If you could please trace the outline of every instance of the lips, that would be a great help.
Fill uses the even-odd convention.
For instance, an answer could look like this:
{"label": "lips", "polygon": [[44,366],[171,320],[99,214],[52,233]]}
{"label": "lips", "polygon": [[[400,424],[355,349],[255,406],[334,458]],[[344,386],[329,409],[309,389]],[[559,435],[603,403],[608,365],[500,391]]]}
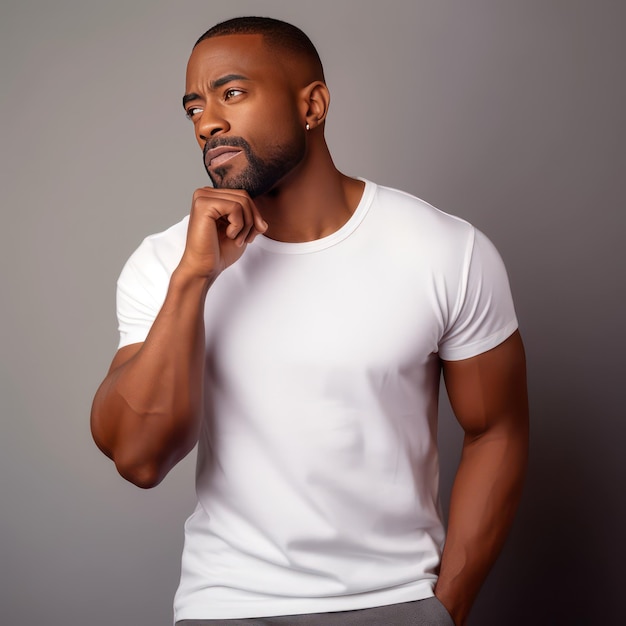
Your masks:
{"label": "lips", "polygon": [[231,146],[220,146],[207,151],[204,156],[205,166],[208,168],[213,168],[225,163],[242,152],[242,148]]}

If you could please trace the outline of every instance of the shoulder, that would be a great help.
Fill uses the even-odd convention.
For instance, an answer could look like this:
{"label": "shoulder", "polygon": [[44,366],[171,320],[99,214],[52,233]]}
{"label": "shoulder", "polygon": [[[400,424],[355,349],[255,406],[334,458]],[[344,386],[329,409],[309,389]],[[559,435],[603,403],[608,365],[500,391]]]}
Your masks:
{"label": "shoulder", "polygon": [[149,269],[156,266],[173,271],[180,260],[185,246],[189,216],[185,216],[184,218],[164,231],[147,236],[143,240],[127,261],[127,265]]}
{"label": "shoulder", "polygon": [[403,191],[376,184],[370,211],[372,226],[379,235],[387,234],[386,238],[396,246],[405,245],[410,248],[421,251],[432,259],[439,258],[465,258],[470,253],[476,234],[476,229],[468,221],[440,210],[422,199]]}
{"label": "shoulder", "polygon": [[189,216],[185,216],[184,218],[164,231],[147,236],[141,243],[130,258],[136,261],[157,261],[165,265],[178,262],[184,249],[188,226]]}
{"label": "shoulder", "polygon": [[444,234],[466,236],[473,230],[472,225],[464,219],[442,211],[426,201],[409,193],[396,189],[376,184],[373,203],[373,207],[381,218],[400,218],[410,226],[417,226],[421,229],[428,229],[434,233],[440,232]]}
{"label": "shoulder", "polygon": [[147,287],[150,283],[160,283],[165,280],[167,281],[180,261],[184,250],[189,217],[185,216],[184,218],[164,231],[147,236],[130,256],[123,268],[117,285],[141,282]]}

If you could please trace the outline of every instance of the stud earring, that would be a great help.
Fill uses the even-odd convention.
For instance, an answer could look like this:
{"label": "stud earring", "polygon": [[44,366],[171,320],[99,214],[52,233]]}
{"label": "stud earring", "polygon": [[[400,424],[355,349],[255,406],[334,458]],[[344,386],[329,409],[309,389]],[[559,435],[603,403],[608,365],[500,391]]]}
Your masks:
{"label": "stud earring", "polygon": [[308,132],[310,130],[310,126],[309,123],[306,123],[305,128]]}

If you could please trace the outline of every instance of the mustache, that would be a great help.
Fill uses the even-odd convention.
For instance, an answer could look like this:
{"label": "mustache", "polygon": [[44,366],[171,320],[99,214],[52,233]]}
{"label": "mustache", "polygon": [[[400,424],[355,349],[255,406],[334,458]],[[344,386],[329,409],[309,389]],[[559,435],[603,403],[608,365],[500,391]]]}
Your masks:
{"label": "mustache", "polygon": [[234,137],[217,137],[206,142],[203,149],[203,159],[206,164],[206,155],[208,151],[216,148],[228,146],[242,149],[248,156],[251,152],[250,146],[246,140],[241,137],[236,136]]}

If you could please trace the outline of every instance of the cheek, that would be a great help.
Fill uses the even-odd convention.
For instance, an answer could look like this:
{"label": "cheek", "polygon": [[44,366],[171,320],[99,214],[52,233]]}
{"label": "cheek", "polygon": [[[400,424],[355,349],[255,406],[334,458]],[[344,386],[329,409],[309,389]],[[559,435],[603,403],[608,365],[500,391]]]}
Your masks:
{"label": "cheek", "polygon": [[262,109],[261,114],[263,118],[263,124],[284,136],[290,135],[294,129],[299,127],[299,122],[300,114],[296,102],[291,97],[278,97],[270,99]]}
{"label": "cheek", "polygon": [[290,110],[283,108],[281,114],[277,113],[281,109],[275,109],[273,114],[256,127],[257,132],[260,132],[265,144],[269,146],[275,146],[279,145],[284,146],[297,144],[303,139],[302,135],[304,127],[300,125],[299,117],[296,111]]}

